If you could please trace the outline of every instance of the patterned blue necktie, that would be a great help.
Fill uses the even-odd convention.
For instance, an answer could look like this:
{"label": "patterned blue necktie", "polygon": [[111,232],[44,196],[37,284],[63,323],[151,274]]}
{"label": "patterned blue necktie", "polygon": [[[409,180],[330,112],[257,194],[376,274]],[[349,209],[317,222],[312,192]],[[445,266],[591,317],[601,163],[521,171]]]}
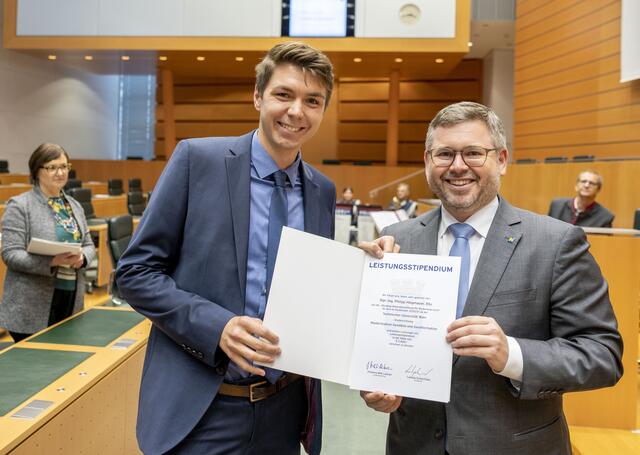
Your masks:
{"label": "patterned blue necktie", "polygon": [[[269,213],[268,228],[267,261],[267,270],[266,287],[268,296],[270,288],[280,239],[283,226],[287,226],[288,216],[288,205],[286,191],[286,172],[279,170],[273,174],[273,179],[275,183],[272,195]],[[271,383],[275,383],[282,373],[281,371],[265,367],[266,375],[267,380]],[[261,307],[259,317],[264,318],[265,307]]]}
{"label": "patterned blue necktie", "polygon": [[455,239],[448,256],[456,256],[461,257],[461,265],[456,313],[456,318],[460,318],[463,312],[469,289],[470,261],[470,249],[468,240],[475,232],[473,227],[464,223],[456,223],[449,226],[449,231],[454,235]]}

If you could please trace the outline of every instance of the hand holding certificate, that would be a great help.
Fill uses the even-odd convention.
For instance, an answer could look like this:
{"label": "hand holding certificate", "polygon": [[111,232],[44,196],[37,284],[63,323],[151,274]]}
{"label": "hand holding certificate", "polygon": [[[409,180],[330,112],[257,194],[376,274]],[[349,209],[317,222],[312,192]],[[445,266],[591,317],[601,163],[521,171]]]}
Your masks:
{"label": "hand holding certificate", "polygon": [[264,323],[279,336],[282,353],[272,367],[348,385],[360,390],[378,390],[399,395],[441,401],[449,401],[452,356],[451,346],[446,342],[446,326],[454,320],[460,263],[459,258],[422,255],[388,254],[378,260],[355,248],[285,227],[283,231]]}

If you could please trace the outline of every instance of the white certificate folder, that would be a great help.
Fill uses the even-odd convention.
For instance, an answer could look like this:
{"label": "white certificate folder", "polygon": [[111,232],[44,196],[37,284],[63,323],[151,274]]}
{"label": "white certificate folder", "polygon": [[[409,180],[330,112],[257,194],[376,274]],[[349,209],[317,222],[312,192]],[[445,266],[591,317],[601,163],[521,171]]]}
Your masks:
{"label": "white certificate folder", "polygon": [[55,256],[64,253],[71,253],[80,254],[82,251],[82,245],[79,243],[74,243],[51,241],[34,237],[31,239],[26,251],[33,254],[49,256]]}
{"label": "white certificate folder", "polygon": [[447,325],[454,320],[461,259],[454,257],[387,253],[382,260],[374,258],[357,248],[300,231],[285,227],[282,234],[264,321],[265,325],[279,336],[282,353],[272,366],[278,369],[347,385],[360,390],[378,390],[399,395],[445,402],[449,400],[452,358],[452,349],[445,339]]}

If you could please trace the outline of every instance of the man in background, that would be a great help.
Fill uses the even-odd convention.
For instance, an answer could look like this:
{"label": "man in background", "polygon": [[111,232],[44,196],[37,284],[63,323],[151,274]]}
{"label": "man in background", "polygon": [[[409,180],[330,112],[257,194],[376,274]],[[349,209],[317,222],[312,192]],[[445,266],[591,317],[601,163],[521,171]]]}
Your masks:
{"label": "man in background", "polygon": [[404,210],[409,218],[412,218],[416,216],[417,203],[410,199],[410,188],[409,184],[404,182],[397,185],[396,195],[392,199],[389,205],[389,210]]}
{"label": "man in background", "polygon": [[602,188],[602,176],[594,171],[588,170],[580,173],[577,178],[575,187],[576,197],[572,198],[557,198],[552,201],[549,210],[549,216],[578,226],[593,227],[612,227],[612,223],[615,215],[603,206],[596,202],[596,196]]}

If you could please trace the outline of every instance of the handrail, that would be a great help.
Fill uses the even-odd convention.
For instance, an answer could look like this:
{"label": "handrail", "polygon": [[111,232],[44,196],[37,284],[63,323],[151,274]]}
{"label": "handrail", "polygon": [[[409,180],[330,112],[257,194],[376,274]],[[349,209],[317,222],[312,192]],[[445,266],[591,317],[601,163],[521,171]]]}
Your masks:
{"label": "handrail", "polygon": [[424,173],[424,169],[420,169],[402,177],[394,180],[383,185],[370,190],[368,194],[370,198],[374,198],[378,195],[379,191],[383,190],[391,186],[393,186],[403,182],[410,178],[417,176]]}
{"label": "handrail", "polygon": [[587,227],[581,226],[585,233],[592,234],[614,234],[623,235],[640,236],[640,230],[623,228],[613,228],[591,227]]}

